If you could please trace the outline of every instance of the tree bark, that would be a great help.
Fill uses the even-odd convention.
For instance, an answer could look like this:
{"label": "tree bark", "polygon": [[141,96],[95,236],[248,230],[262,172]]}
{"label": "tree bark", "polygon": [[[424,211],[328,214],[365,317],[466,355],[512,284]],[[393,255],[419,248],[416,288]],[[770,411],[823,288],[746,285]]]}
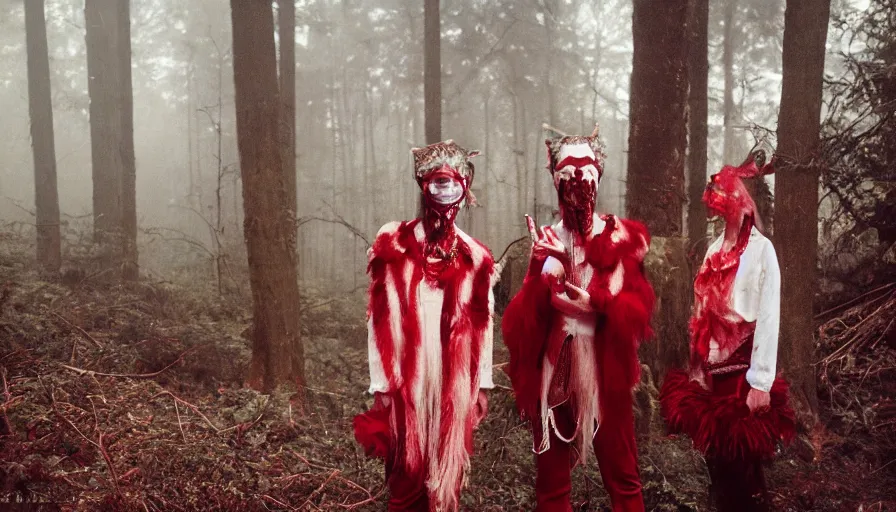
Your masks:
{"label": "tree bark", "polygon": [[688,0],[651,1],[647,0],[634,0],[633,31],[634,52],[631,82],[629,154],[626,203],[628,216],[645,222],[654,236],[681,236],[684,197],[684,159],[686,144],[688,74],[687,76]]}
{"label": "tree bark", "polygon": [[440,47],[440,0],[424,0],[424,75],[425,131],[426,144],[431,144],[441,141],[441,70]]}
{"label": "tree bark", "polygon": [[295,34],[295,0],[281,0],[278,2],[279,10],[278,15],[280,43],[280,68],[279,83],[282,105],[283,163],[288,203],[293,210],[297,209],[296,147],[296,91]]}
{"label": "tree bark", "polygon": [[724,15],[723,50],[723,70],[724,74],[723,97],[723,162],[727,164],[736,165],[747,155],[740,155],[734,131],[734,125],[737,114],[733,96],[734,82],[734,72],[733,67],[735,47],[734,21],[738,0],[726,0]]}
{"label": "tree bark", "polygon": [[118,74],[117,103],[117,112],[120,117],[120,140],[121,168],[120,166],[121,228],[122,278],[126,280],[137,280],[139,273],[137,243],[136,182],[136,165],[133,132],[133,98],[131,60],[130,0],[117,0],[117,39],[115,46],[118,58],[117,69]]}
{"label": "tree bark", "polygon": [[44,0],[25,0],[25,14],[29,105],[34,166],[37,237],[36,255],[38,264],[46,270],[54,272],[60,270],[61,260],[60,214],[59,208],[52,105]]}
{"label": "tree bark", "polygon": [[819,167],[818,152],[825,50],[831,0],[788,0],[786,5],[783,50],[782,100],[779,112],[776,191],[778,217],[787,221],[777,223],[775,240],[781,265],[782,283],[780,355],[783,367],[790,381],[793,400],[801,425],[816,424],[818,403],[814,367],[815,360],[813,311],[817,260]]}
{"label": "tree bark", "polygon": [[88,91],[90,98],[90,115],[93,182],[94,238],[102,247],[105,264],[121,264],[121,278],[129,280],[137,279],[139,271],[137,256],[136,183],[135,152],[133,138],[133,106],[131,70],[130,17],[129,1],[107,0],[85,0],[85,15],[88,68]]}
{"label": "tree bark", "polygon": [[702,198],[707,180],[708,97],[708,40],[709,0],[694,0],[691,16],[691,39],[689,51],[689,79],[690,83],[688,101],[688,149],[687,158],[688,180],[688,210],[687,217],[688,253],[693,275],[695,274],[707,245],[707,218]]}
{"label": "tree bark", "polygon": [[299,308],[295,246],[295,231],[283,172],[280,130],[280,103],[278,87],[272,4],[263,0],[231,0],[236,118],[245,214],[244,231],[247,244],[253,307],[252,358],[247,382],[253,388],[268,391],[293,382],[301,391],[304,384],[303,348],[301,343],[297,313]]}
{"label": "tree bark", "polygon": [[117,90],[117,59],[115,50],[118,34],[117,0],[85,0],[86,40],[88,72],[88,82],[92,167],[94,234],[95,241],[105,246],[106,257],[111,259],[109,244],[121,225],[120,170],[123,156],[119,150],[120,119],[115,116],[116,107],[113,92]]}

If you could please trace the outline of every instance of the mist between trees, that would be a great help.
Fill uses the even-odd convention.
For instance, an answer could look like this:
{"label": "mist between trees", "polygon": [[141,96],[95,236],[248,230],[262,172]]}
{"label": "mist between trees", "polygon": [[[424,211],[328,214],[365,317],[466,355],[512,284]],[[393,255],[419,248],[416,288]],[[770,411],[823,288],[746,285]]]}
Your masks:
{"label": "mist between trees", "polygon": [[[815,283],[814,266],[819,227],[799,214],[820,210],[822,291],[854,296],[881,276],[859,272],[868,258],[892,259],[892,222],[887,220],[886,144],[891,122],[876,70],[886,66],[890,1],[815,3],[792,2],[792,16],[805,15],[787,27],[783,0],[663,3],[606,1],[298,2],[272,8],[270,21],[245,29],[246,53],[266,56],[265,67],[251,59],[242,80],[251,97],[240,111],[234,87],[238,19],[225,1],[115,0],[7,2],[0,23],[0,103],[5,136],[0,141],[0,218],[16,231],[37,228],[38,260],[52,270],[86,253],[131,281],[141,272],[156,279],[211,282],[219,295],[248,293],[250,280],[245,239],[273,218],[290,225],[265,234],[295,247],[301,285],[337,293],[365,287],[366,250],[378,228],[389,220],[413,218],[417,207],[417,187],[411,175],[410,148],[449,138],[480,151],[473,190],[483,206],[461,214],[460,225],[499,254],[525,234],[523,214],[530,213],[541,223],[551,223],[557,202],[545,166],[543,123],[570,133],[590,133],[596,122],[607,148],[606,170],[599,189],[598,209],[644,220],[656,237],[689,237],[688,254],[699,255],[709,235],[698,199],[705,177],[725,163],[738,163],[759,140],[780,146],[785,186],[777,209],[793,222],[774,222],[773,180],[751,184],[769,231],[795,243],[781,245],[785,292],[801,294],[792,318],[804,318],[796,330],[808,334],[816,289],[792,285],[797,274]],[[245,177],[274,164],[263,159],[268,129],[282,156],[275,172],[244,191]],[[255,168],[242,168],[237,133],[239,111],[246,114],[246,151]],[[786,114],[822,109],[824,130]],[[281,200],[284,207],[247,219],[246,213]],[[273,36],[274,53],[263,52],[260,44]],[[269,88],[258,86],[262,76],[274,76]],[[788,65],[787,34],[795,39]],[[811,32],[803,17],[819,17]],[[827,38],[826,49],[808,57]]]}
{"label": "mist between trees", "polygon": [[[246,329],[233,345],[231,380],[267,392],[287,382],[305,387],[305,358],[332,378],[330,341],[342,343],[353,357],[362,360],[366,252],[382,224],[416,216],[419,192],[412,173],[411,148],[446,139],[479,151],[472,189],[482,206],[461,213],[458,223],[491,249],[504,271],[497,292],[498,314],[521,280],[528,249],[524,213],[547,225],[555,220],[556,196],[546,167],[545,125],[570,134],[590,134],[597,123],[608,154],[598,193],[598,210],[644,221],[655,238],[645,266],[660,299],[654,318],[657,343],[641,346],[646,379],[638,389],[639,435],[654,437],[656,389],[649,380],[684,362],[693,273],[717,227],[707,222],[700,198],[708,176],[725,164],[739,164],[758,143],[777,149],[776,175],[748,184],[781,262],[783,288],[780,365],[787,373],[804,434],[820,424],[863,416],[867,433],[882,425],[892,432],[892,403],[881,399],[883,386],[843,405],[844,389],[861,391],[865,377],[854,388],[856,357],[875,376],[894,368],[871,369],[896,332],[887,314],[896,306],[896,189],[893,185],[896,153],[896,0],[364,0],[273,2],[238,0],[0,0],[0,238],[1,270],[20,268],[23,239],[44,273],[28,275],[72,287],[68,300],[90,280],[129,294],[145,283],[175,283],[220,306],[214,314]],[[304,321],[314,309],[340,302],[338,312]],[[102,349],[107,346],[53,310],[60,320]],[[315,320],[334,332],[308,334]],[[505,419],[513,417],[510,395],[501,406]],[[11,285],[0,293],[0,310],[12,294]],[[358,407],[362,389],[347,392]],[[871,425],[871,401],[881,422]],[[37,291],[25,297],[40,309]],[[17,372],[31,364],[20,357]]]}
{"label": "mist between trees", "polygon": [[[629,125],[629,79],[632,63],[631,2],[609,0],[600,2],[502,1],[444,2],[441,9],[442,136],[481,151],[474,188],[483,206],[462,219],[463,226],[498,252],[524,233],[523,212],[547,221],[556,202],[545,168],[542,127],[545,122],[571,133],[589,133],[597,121],[610,154],[598,197],[602,211],[624,214]],[[413,216],[416,186],[411,177],[409,148],[425,144],[423,82],[423,3],[387,0],[379,2],[297,2],[295,16],[295,123],[300,275],[325,278],[348,290],[363,283],[365,244],[385,221]],[[224,250],[232,263],[242,262],[242,210],[234,112],[232,40],[228,2],[218,1],[139,0],[130,5],[137,210],[141,247],[151,238],[183,241],[140,252],[140,268],[161,275],[190,258],[197,262]],[[752,125],[774,128],[780,91],[783,2],[712,1],[709,14],[709,171],[741,157],[754,141]],[[46,1],[46,18],[61,212],[70,227],[92,212],[91,136],[86,26],[83,2]],[[33,203],[23,3],[7,0],[2,18],[0,100],[4,113],[0,184],[2,218],[8,221],[34,222],[19,206],[33,211]]]}

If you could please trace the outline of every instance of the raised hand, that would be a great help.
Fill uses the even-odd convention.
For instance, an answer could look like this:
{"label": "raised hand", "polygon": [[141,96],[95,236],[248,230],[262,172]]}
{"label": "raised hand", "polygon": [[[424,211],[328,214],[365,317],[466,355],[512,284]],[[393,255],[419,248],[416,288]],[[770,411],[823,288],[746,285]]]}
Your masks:
{"label": "raised hand", "polygon": [[551,294],[551,304],[559,311],[569,316],[578,317],[586,317],[594,313],[594,309],[591,304],[591,298],[589,293],[585,290],[567,282],[564,285],[564,292]]}
{"label": "raised hand", "polygon": [[751,388],[748,393],[746,400],[746,404],[751,412],[763,412],[770,409],[770,396],[769,392],[764,391],[753,388]]}
{"label": "raised hand", "polygon": [[532,259],[543,261],[549,257],[553,257],[562,263],[565,269],[569,263],[569,257],[565,247],[550,227],[540,228],[537,232],[534,221],[530,216],[526,215],[527,228],[533,243]]}

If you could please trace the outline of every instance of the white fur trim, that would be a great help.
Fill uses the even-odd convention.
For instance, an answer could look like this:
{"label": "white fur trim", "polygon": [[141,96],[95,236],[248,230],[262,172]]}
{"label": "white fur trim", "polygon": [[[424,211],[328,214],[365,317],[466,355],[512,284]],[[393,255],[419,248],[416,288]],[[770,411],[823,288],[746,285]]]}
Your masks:
{"label": "white fur trim", "polygon": [[615,297],[619,294],[623,286],[624,280],[624,268],[621,261],[617,263],[617,264],[613,272],[610,277],[608,287],[610,294]]}
{"label": "white fur trim", "polygon": [[489,254],[488,250],[459,228],[455,227],[457,236],[467,244],[470,249],[474,270],[478,270],[481,266]]}
{"label": "white fur trim", "polygon": [[[395,354],[399,354],[403,353],[404,341],[403,331],[401,325],[401,309],[400,302],[394,276],[392,270],[387,267],[385,277],[385,285],[389,309],[389,322],[394,348]],[[403,376],[401,372],[400,358],[396,357],[394,363],[393,370],[398,386],[403,382]]]}
{"label": "white fur trim", "polygon": [[628,240],[629,236],[628,231],[624,224],[620,219],[616,219],[614,231],[611,234],[611,241],[614,243],[619,243]]}

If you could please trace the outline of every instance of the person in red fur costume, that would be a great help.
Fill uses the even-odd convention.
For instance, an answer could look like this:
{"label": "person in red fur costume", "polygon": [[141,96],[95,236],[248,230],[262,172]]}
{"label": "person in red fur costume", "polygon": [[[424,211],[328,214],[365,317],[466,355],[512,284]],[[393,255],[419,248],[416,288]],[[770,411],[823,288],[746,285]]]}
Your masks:
{"label": "person in red fur costume", "polygon": [[571,467],[584,462],[592,446],[615,511],[644,511],[637,461],[631,390],[639,380],[638,343],[651,335],[649,323],[655,300],[653,290],[643,274],[643,259],[649,247],[649,235],[643,224],[609,215],[596,215],[594,207],[605,156],[596,130],[591,136],[565,136],[546,140],[549,166],[560,204],[561,221],[536,233],[533,221],[527,217],[533,248],[523,286],[507,307],[501,327],[510,353],[509,373],[521,415],[532,423],[537,468],[536,487],[537,512],[570,511]]}
{"label": "person in red fur costume", "polygon": [[479,153],[467,151],[450,140],[413,150],[415,177],[422,191],[422,218],[387,224],[380,230],[368,254],[370,282],[368,315],[370,391],[375,397],[372,409],[354,418],[355,437],[369,456],[385,459],[386,477],[390,492],[388,511],[417,511],[456,510],[472,450],[472,431],[487,413],[486,389],[492,388],[492,349],[494,261],[488,249],[455,226],[455,219],[460,208],[475,201],[470,191],[475,169],[468,159]]}
{"label": "person in red fur costume", "polygon": [[752,154],[740,167],[726,166],[710,179],[703,197],[709,215],[722,217],[726,231],[709,248],[694,284],[695,303],[690,325],[690,357],[688,371],[672,370],[666,378],[660,392],[662,412],[670,432],[687,434],[706,459],[711,479],[711,495],[719,511],[768,510],[769,504],[762,466],[763,460],[773,457],[778,442],[788,442],[795,433],[794,415],[789,405],[787,382],[776,375],[780,297],[780,272],[773,244],[760,232],[761,226],[755,205],[740,178],[761,176],[773,172],[772,163],[759,167],[756,158],[764,159],[764,153]]}

